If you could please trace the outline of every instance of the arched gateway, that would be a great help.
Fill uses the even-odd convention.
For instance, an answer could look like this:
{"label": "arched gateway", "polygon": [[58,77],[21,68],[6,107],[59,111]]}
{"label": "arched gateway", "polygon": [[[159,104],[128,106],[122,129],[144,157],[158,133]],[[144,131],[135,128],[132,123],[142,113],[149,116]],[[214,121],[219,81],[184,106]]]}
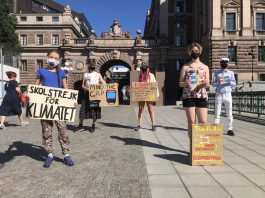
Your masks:
{"label": "arched gateway", "polygon": [[[88,67],[93,64],[96,65],[96,70],[100,72],[104,78],[108,80],[112,78],[112,72],[111,67],[117,65],[121,65],[128,68],[131,74],[123,78],[117,80],[121,85],[130,84],[130,81],[134,81],[137,80],[137,69],[143,61],[148,63],[150,68],[151,72],[155,73],[159,82],[161,92],[164,84],[164,76],[162,72],[158,72],[163,66],[163,59],[161,50],[158,46],[158,41],[155,39],[146,39],[141,37],[141,32],[137,30],[137,35],[134,39],[129,32],[123,32],[118,21],[114,20],[109,32],[103,32],[100,37],[90,36],[90,38],[83,39],[65,38],[64,43],[60,48],[63,53],[63,61],[67,61],[71,63],[73,71],[69,73],[68,80],[69,88],[80,89],[83,72],[87,72]],[[161,93],[158,104],[163,104],[163,93]]]}

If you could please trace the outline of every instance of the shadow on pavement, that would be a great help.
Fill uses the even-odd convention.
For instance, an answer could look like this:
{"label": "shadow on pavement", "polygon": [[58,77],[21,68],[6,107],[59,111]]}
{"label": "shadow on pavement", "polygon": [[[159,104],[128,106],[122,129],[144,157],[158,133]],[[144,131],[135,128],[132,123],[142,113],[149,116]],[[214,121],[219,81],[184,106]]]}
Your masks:
{"label": "shadow on pavement", "polygon": [[111,123],[101,122],[97,122],[105,126],[119,128],[134,129],[135,127],[125,125],[121,125],[116,123]]}
{"label": "shadow on pavement", "polygon": [[[27,156],[38,161],[43,161],[46,159],[47,155],[47,154],[43,149],[42,147],[35,145],[27,143],[24,143],[20,141],[16,141],[15,143],[14,141],[4,153],[0,152],[0,161],[1,167],[6,163],[13,160],[16,156]],[[54,160],[63,163],[63,160],[57,157],[54,157]]]}
{"label": "shadow on pavement", "polygon": [[[190,159],[188,155],[174,154],[157,154],[153,156],[157,157],[171,161],[172,161],[188,165],[190,165]],[[186,153],[187,153],[189,152],[183,151],[181,152]]]}
{"label": "shadow on pavement", "polygon": [[132,138],[124,138],[116,136],[109,136],[113,139],[116,139],[124,142],[125,145],[137,145],[149,147],[161,149],[171,151],[181,152],[187,154],[188,154],[188,152],[176,149],[175,149],[168,147],[158,144],[143,140]]}
{"label": "shadow on pavement", "polygon": [[183,131],[187,131],[187,129],[183,128],[174,127],[164,126],[160,125],[156,125],[157,127],[167,129],[178,130]]}

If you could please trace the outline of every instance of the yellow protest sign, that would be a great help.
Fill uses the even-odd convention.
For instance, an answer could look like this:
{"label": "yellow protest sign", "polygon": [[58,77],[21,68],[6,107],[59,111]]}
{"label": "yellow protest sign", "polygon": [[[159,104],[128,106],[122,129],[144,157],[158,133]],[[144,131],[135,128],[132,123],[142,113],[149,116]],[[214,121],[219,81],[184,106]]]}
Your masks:
{"label": "yellow protest sign", "polygon": [[192,166],[195,165],[218,165],[223,164],[223,127],[222,125],[212,124],[193,124],[192,127],[191,153],[191,162]]}
{"label": "yellow protest sign", "polygon": [[157,97],[158,83],[156,82],[132,82],[131,93],[132,101],[157,101]]}
{"label": "yellow protest sign", "polygon": [[94,84],[88,85],[89,95],[89,99],[92,100],[98,100],[100,101],[99,106],[103,107],[104,106],[118,106],[119,104],[118,83],[114,83],[112,84]]}
{"label": "yellow protest sign", "polygon": [[30,118],[37,119],[53,120],[66,121],[74,122],[76,112],[75,103],[77,103],[78,91],[67,89],[49,87],[36,85],[29,85],[28,92],[29,102],[27,108],[27,114]]}

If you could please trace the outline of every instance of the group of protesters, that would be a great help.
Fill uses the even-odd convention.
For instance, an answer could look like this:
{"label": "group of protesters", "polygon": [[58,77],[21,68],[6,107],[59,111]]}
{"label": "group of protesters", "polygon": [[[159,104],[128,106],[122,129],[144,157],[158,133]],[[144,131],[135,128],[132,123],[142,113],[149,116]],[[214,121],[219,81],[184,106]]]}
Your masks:
{"label": "group of protesters", "polygon": [[[186,112],[188,124],[188,137],[192,138],[192,124],[199,123],[204,124],[208,123],[207,90],[210,84],[209,75],[209,69],[207,65],[203,64],[200,60],[200,56],[202,52],[201,44],[193,43],[188,46],[187,51],[192,60],[184,65],[181,70],[179,84],[183,89],[182,98],[183,106]],[[212,86],[216,87],[215,108],[215,123],[219,124],[222,102],[226,107],[226,111],[228,119],[228,129],[227,134],[233,136],[234,134],[232,126],[233,119],[232,114],[232,104],[231,87],[236,84],[233,71],[227,70],[229,59],[225,57],[220,60],[221,69],[214,74],[212,80]],[[89,132],[95,132],[97,119],[101,119],[101,108],[98,101],[93,101],[89,99],[89,84],[102,84],[106,83],[100,73],[96,72],[95,65],[90,65],[88,72],[83,75],[82,88],[84,92],[79,113],[79,126],[73,131],[75,132],[84,130],[83,123],[84,119],[92,119],[92,125]],[[51,166],[53,159],[52,133],[52,129],[54,122],[58,130],[58,137],[64,157],[64,161],[67,166],[74,166],[74,161],[70,155],[69,140],[65,121],[54,121],[41,119],[43,148],[47,151],[48,156],[44,162],[43,167],[47,168]],[[21,106],[19,99],[20,91],[15,72],[6,72],[9,79],[5,86],[6,94],[2,102],[0,109],[0,114],[1,118],[0,129],[5,129],[4,121],[7,116],[17,115],[21,126],[25,126],[30,123],[23,121]],[[47,59],[48,67],[39,69],[36,75],[36,85],[40,85],[50,87],[68,89],[65,71],[60,69],[60,55],[58,51],[50,51],[47,55]],[[155,123],[155,115],[153,106],[153,102],[145,101],[138,102],[139,109],[138,114],[138,124],[134,130],[137,131],[142,131],[142,116],[145,106],[147,106],[151,121],[152,127],[152,131],[156,132],[157,130]],[[139,75],[139,82],[156,82],[156,78],[150,71],[147,63],[142,62]],[[160,95],[158,91],[157,97]]]}

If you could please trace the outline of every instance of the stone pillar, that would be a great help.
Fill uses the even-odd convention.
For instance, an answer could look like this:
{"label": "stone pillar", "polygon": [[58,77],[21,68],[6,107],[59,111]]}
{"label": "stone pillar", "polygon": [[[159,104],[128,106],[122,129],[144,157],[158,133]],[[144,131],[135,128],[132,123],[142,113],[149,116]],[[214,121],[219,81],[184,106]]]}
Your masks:
{"label": "stone pillar", "polygon": [[250,0],[241,0],[241,16],[242,32],[242,36],[253,36],[252,30],[251,27],[251,4]]}
{"label": "stone pillar", "polygon": [[212,28],[213,26],[212,31],[212,36],[223,36],[222,32],[221,19],[221,0],[213,0],[212,6],[211,10],[212,8],[212,19],[215,19],[213,20],[212,21]]}
{"label": "stone pillar", "polygon": [[[130,74],[130,87],[132,87],[132,82],[139,82],[139,72],[135,71],[131,71]],[[131,106],[135,106],[139,103],[137,102],[133,102],[132,99],[132,94],[130,94],[130,104]]]}
{"label": "stone pillar", "polygon": [[156,79],[158,83],[159,95],[158,101],[156,103],[157,106],[161,106],[165,104],[164,102],[165,90],[164,84],[165,82],[165,72],[156,72],[155,75],[156,75]]}
{"label": "stone pillar", "polygon": [[159,19],[160,29],[160,35],[165,37],[168,38],[168,0],[160,0],[160,15]]}

